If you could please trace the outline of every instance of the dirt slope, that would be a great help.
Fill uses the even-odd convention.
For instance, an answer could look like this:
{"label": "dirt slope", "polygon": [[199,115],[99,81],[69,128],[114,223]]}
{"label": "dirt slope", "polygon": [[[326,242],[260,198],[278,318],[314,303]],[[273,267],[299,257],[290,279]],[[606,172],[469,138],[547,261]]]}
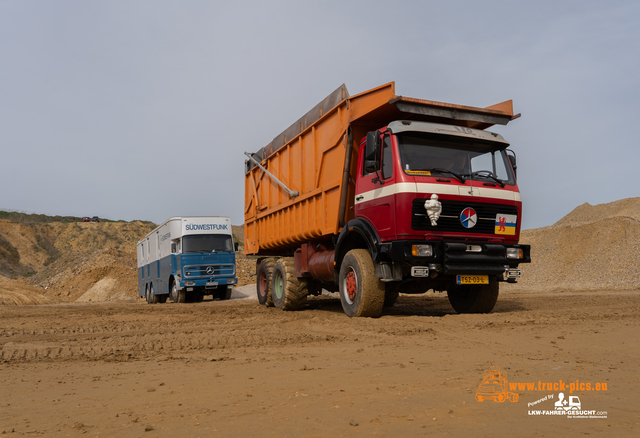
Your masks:
{"label": "dirt slope", "polygon": [[28,285],[20,281],[13,280],[0,275],[0,305],[23,305],[46,304],[51,304],[59,302],[56,299],[44,294],[46,292],[42,288]]}
{"label": "dirt slope", "polygon": [[[135,246],[138,240],[154,228],[154,224],[147,222],[102,222],[98,223],[68,222],[30,222],[28,217],[20,219],[24,222],[15,222],[5,219],[0,219],[0,273],[25,283],[24,291],[32,291],[31,286],[37,286],[43,295],[54,301],[72,302],[83,296],[83,301],[105,301],[113,299],[136,299],[137,281]],[[84,295],[103,279],[111,279],[101,283],[101,287],[86,295]],[[14,301],[6,298],[7,303]]]}
{"label": "dirt slope", "polygon": [[[84,297],[81,301],[109,301],[114,295],[124,299],[137,299],[137,281],[136,256],[134,252],[112,249],[95,249],[79,252],[72,251],[68,252],[32,277],[28,279],[29,283],[46,288],[47,295],[66,302],[72,302]],[[103,284],[102,290],[93,297],[86,293],[104,279],[112,279],[106,291]]]}

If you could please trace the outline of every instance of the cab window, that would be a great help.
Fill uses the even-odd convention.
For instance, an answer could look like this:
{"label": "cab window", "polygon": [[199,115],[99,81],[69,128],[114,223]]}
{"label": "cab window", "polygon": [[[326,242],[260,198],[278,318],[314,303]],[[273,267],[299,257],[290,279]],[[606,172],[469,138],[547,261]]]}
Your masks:
{"label": "cab window", "polygon": [[383,179],[388,179],[392,177],[393,173],[393,167],[392,150],[390,137],[389,135],[385,135],[383,143],[382,160],[382,175]]}

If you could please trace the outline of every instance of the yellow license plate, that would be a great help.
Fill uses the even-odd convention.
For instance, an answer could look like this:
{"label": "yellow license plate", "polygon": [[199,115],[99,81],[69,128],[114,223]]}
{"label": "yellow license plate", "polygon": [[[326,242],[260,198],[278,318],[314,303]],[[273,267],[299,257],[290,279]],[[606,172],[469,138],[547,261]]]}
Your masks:
{"label": "yellow license plate", "polygon": [[480,284],[489,284],[489,279],[487,275],[478,275],[474,276],[470,275],[457,275],[457,285]]}

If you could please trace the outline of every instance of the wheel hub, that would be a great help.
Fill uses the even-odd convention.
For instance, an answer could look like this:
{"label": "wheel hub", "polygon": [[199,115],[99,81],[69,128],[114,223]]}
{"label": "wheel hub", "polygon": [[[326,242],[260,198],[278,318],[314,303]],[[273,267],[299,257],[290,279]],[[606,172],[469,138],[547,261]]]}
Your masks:
{"label": "wheel hub", "polygon": [[276,278],[273,287],[275,294],[278,299],[281,299],[284,293],[284,282],[281,274],[279,273],[280,272],[276,273]]}
{"label": "wheel hub", "polygon": [[259,292],[261,296],[265,296],[266,295],[267,285],[266,275],[262,274],[260,277],[259,282]]}
{"label": "wheel hub", "polygon": [[357,278],[354,271],[351,269],[346,276],[346,283],[345,281],[347,295],[351,301],[355,300],[357,293]]}

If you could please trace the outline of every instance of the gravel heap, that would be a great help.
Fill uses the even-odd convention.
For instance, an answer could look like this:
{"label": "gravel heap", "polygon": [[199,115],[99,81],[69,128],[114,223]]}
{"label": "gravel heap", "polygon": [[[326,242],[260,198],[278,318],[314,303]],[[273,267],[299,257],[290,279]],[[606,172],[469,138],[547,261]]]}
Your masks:
{"label": "gravel heap", "polygon": [[577,290],[640,290],[640,272],[637,268],[640,264],[640,198],[629,198],[613,202],[593,206],[587,203],[579,206],[552,226],[528,230],[521,232],[521,243],[530,244],[532,263],[520,265],[523,276],[517,285],[509,285],[504,290],[566,291]]}
{"label": "gravel heap", "polygon": [[112,286],[108,292],[107,297],[117,296],[121,299],[137,299],[137,269],[135,253],[110,248],[108,249],[93,249],[81,252],[69,252],[27,280],[30,284],[38,286],[44,289],[47,296],[68,302],[76,301],[95,285],[103,279],[111,279],[110,285]]}

